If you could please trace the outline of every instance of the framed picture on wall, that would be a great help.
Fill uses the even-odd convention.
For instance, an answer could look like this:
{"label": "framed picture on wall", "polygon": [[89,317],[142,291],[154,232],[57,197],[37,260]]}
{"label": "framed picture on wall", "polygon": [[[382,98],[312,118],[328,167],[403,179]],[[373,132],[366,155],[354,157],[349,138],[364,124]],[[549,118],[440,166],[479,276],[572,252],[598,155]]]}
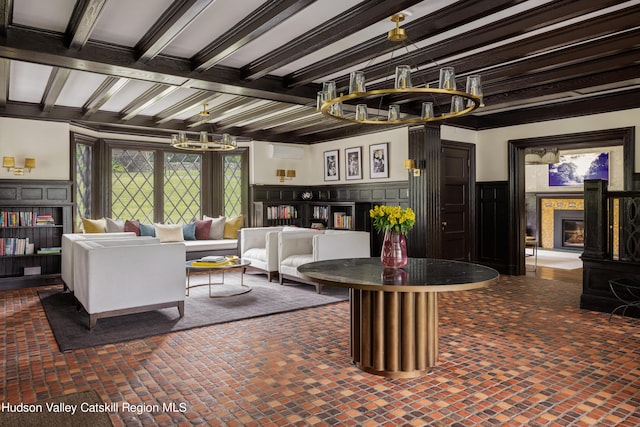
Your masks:
{"label": "framed picture on wall", "polygon": [[346,178],[347,180],[362,179],[362,147],[354,147],[345,149],[345,164]]}
{"label": "framed picture on wall", "polygon": [[324,151],[324,181],[335,181],[339,180],[339,151],[337,150]]}
{"label": "framed picture on wall", "polygon": [[565,154],[559,156],[559,163],[551,164],[548,167],[548,178],[549,186],[584,186],[584,179],[609,179],[609,152],[600,152],[601,153]]}
{"label": "framed picture on wall", "polygon": [[369,146],[370,156],[370,178],[389,178],[389,166],[388,143],[381,143],[379,144],[374,144]]}

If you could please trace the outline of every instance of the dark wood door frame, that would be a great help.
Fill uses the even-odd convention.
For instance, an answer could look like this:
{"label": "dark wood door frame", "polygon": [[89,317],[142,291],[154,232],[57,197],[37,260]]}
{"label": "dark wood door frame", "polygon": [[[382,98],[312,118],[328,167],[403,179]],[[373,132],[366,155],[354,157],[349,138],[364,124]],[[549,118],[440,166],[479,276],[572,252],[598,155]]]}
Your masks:
{"label": "dark wood door frame", "polygon": [[519,275],[525,274],[525,263],[524,258],[526,229],[525,208],[525,148],[540,147],[558,147],[564,149],[569,149],[623,145],[624,190],[633,190],[634,174],[635,142],[635,127],[628,127],[579,133],[512,140],[508,140],[509,198],[509,223],[513,225],[509,238],[509,252],[508,267],[510,274]]}

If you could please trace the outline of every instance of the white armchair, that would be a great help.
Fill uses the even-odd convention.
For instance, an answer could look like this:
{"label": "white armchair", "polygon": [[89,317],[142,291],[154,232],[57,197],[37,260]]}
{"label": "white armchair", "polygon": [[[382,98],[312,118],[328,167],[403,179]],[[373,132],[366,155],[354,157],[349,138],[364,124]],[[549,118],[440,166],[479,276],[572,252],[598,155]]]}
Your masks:
{"label": "white armchair", "polygon": [[272,280],[273,274],[278,272],[278,233],[283,230],[283,227],[273,226],[275,227],[264,227],[244,228],[240,230],[240,257],[249,260],[252,267],[266,272],[270,283]]}
{"label": "white armchair", "polygon": [[74,268],[75,297],[89,314],[89,328],[93,330],[98,319],[176,306],[181,318],[184,313],[185,287],[185,245],[181,243],[160,243],[159,239],[151,238],[141,240],[103,241],[80,241],[76,243]]}
{"label": "white armchair", "polygon": [[133,232],[118,232],[114,233],[90,233],[86,234],[76,233],[63,234],[61,245],[61,276],[66,288],[73,292],[74,288],[73,271],[75,242],[82,241],[112,240],[117,239],[134,239],[138,236]]}
{"label": "white armchair", "polygon": [[324,231],[315,230],[304,233],[280,233],[278,250],[279,258],[279,268],[280,284],[284,284],[284,279],[315,285],[317,293],[322,292],[322,285],[311,281],[297,271],[298,266],[311,262],[332,259],[357,258],[368,258],[370,254],[370,237],[369,232],[357,231],[344,231],[330,230]]}

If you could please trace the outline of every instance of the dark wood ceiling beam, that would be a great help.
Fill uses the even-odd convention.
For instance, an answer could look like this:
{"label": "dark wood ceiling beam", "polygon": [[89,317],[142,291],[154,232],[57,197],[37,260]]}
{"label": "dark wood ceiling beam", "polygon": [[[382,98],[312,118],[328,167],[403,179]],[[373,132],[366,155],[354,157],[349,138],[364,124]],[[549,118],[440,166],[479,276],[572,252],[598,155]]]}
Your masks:
{"label": "dark wood ceiling beam", "polygon": [[7,59],[0,59],[0,109],[4,109],[7,104],[9,95],[10,75],[10,61]]}
{"label": "dark wood ceiling beam", "polygon": [[210,122],[214,123],[237,112],[239,109],[256,102],[256,99],[241,97],[237,97],[208,110],[209,114],[208,116],[204,116],[197,115],[185,121],[185,126],[189,128],[193,128]]}
{"label": "dark wood ceiling beam", "polygon": [[[375,80],[388,77],[388,71],[395,64],[410,64],[439,63],[413,73],[414,82],[422,83],[437,82],[440,67],[444,65],[455,67],[458,74],[489,67],[539,53],[544,49],[558,48],[567,45],[637,25],[637,19],[633,19],[633,13],[615,12],[605,17],[597,17],[553,32],[545,33],[507,44],[473,56],[461,58],[454,62],[442,63],[444,59],[500,41],[506,40],[535,29],[555,23],[560,18],[567,20],[582,12],[587,13],[598,9],[601,3],[593,2],[586,4],[566,1],[550,3],[502,20],[492,25],[441,41],[435,45],[407,55],[369,67],[364,70],[368,80]],[[348,85],[348,76],[336,80],[336,84],[341,87]],[[381,82],[370,88],[374,89],[389,82]]]}
{"label": "dark wood ceiling beam", "polygon": [[6,36],[8,27],[11,23],[12,17],[13,4],[13,0],[0,0],[0,36]]}
{"label": "dark wood ceiling beam", "polygon": [[299,36],[277,49],[272,51],[253,61],[246,66],[242,68],[242,77],[251,80],[263,77],[272,71],[314,52],[319,49],[378,22],[412,6],[422,1],[420,0],[406,0],[390,2],[386,0],[368,0],[362,2],[346,11],[337,17],[330,20]]}
{"label": "dark wood ceiling beam", "polygon": [[160,55],[146,64],[137,60],[133,49],[108,45],[92,41],[79,51],[68,50],[61,35],[19,27],[10,27],[6,38],[0,45],[0,57],[113,76],[148,81],[161,84],[175,85],[216,92],[298,104],[314,103],[319,86],[313,84],[295,88],[284,88],[282,78],[271,76],[251,82],[241,80],[239,70],[228,67],[217,66],[200,74],[191,70],[191,61]]}
{"label": "dark wood ceiling beam", "polygon": [[195,71],[203,71],[212,67],[236,51],[257,38],[316,1],[317,0],[269,0],[249,14],[247,18],[242,20],[230,30],[196,54],[192,59]]}
{"label": "dark wood ceiling beam", "polygon": [[211,102],[211,101],[220,96],[220,94],[213,94],[209,92],[202,91],[194,94],[188,97],[168,108],[158,113],[154,118],[156,125],[162,125],[167,123],[188,111],[202,104]]}
{"label": "dark wood ceiling beam", "polygon": [[141,39],[135,48],[138,60],[146,62],[154,58],[197,18],[203,12],[215,1],[213,0],[175,0],[172,4],[162,15],[145,35]]}
{"label": "dark wood ceiling beam", "polygon": [[113,77],[107,77],[94,93],[90,97],[83,107],[84,114],[83,117],[87,118],[94,114],[128,83],[128,79]]}
{"label": "dark wood ceiling beam", "polygon": [[146,108],[164,98],[179,88],[176,86],[171,86],[156,84],[134,100],[124,108],[121,112],[122,117],[120,118],[124,121],[130,120]]}
{"label": "dark wood ceiling beam", "polygon": [[42,110],[45,112],[49,112],[54,106],[69,77],[71,70],[58,68],[53,68],[46,86],[44,92],[41,103]]}
{"label": "dark wood ceiling beam", "polygon": [[[415,43],[444,32],[453,29],[491,13],[499,11],[521,2],[505,0],[461,0],[451,5],[437,11],[429,15],[411,22],[403,27],[410,36],[412,42]],[[293,87],[311,82],[333,73],[337,70],[342,70],[400,48],[398,44],[390,42],[381,35],[353,48],[291,73],[285,77],[285,82],[288,87]],[[390,21],[389,29],[393,28]]]}
{"label": "dark wood ceiling beam", "polygon": [[69,49],[78,50],[83,48],[88,41],[99,18],[108,0],[77,0],[72,14],[66,30],[65,35]]}

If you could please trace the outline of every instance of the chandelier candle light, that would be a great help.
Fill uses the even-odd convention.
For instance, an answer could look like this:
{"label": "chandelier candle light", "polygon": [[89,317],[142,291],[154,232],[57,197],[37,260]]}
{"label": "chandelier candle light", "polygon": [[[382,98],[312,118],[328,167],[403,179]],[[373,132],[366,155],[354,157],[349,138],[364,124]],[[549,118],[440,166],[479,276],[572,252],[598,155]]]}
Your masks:
{"label": "chandelier candle light", "polygon": [[381,261],[384,266],[388,268],[401,268],[407,264],[406,233],[413,228],[415,221],[415,212],[410,208],[403,209],[399,206],[376,206],[370,212],[370,216],[373,220],[373,226],[378,232],[385,231],[381,255]]}
{"label": "chandelier candle light", "polygon": [[[447,119],[462,116],[470,113],[483,105],[483,95],[480,75],[468,75],[466,85],[466,91],[457,90],[454,67],[445,67],[440,70],[439,88],[432,88],[427,84],[422,87],[414,87],[411,78],[411,67],[407,65],[400,65],[396,67],[394,88],[366,90],[366,79],[363,71],[355,71],[350,73],[349,91],[347,95],[337,95],[336,81],[328,81],[323,83],[323,89],[317,95],[317,110],[328,117],[345,121],[362,124],[384,125],[395,124],[416,124]],[[434,103],[430,101],[423,101],[420,117],[407,115],[403,117],[398,104],[388,104],[386,120],[379,117],[370,118],[368,112],[368,105],[364,103],[365,99],[404,94],[408,96],[431,97],[438,95],[444,95],[451,96],[451,102],[449,111],[436,116],[434,112]],[[404,15],[398,14],[391,17],[391,21],[396,23],[396,28],[388,32],[388,40],[395,42],[402,42],[407,39],[405,30],[399,27],[399,23],[404,20]],[[343,103],[351,100],[356,103],[355,115],[345,115]]]}

